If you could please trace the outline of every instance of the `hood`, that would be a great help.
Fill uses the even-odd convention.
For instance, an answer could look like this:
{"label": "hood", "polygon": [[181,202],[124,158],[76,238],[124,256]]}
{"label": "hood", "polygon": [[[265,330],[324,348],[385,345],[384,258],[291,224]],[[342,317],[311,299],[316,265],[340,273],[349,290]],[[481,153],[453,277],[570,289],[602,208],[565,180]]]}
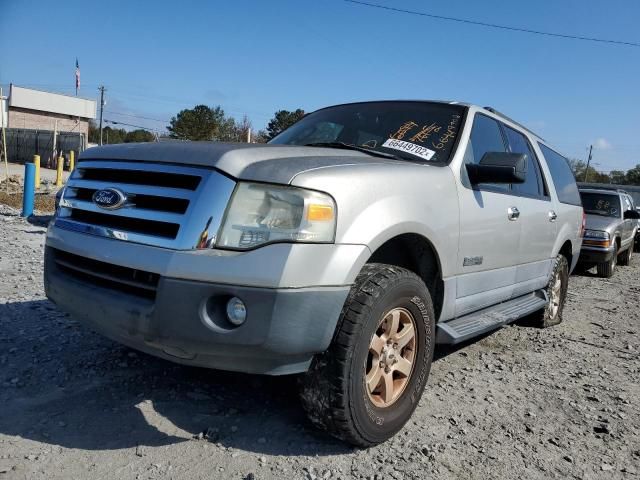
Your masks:
{"label": "hood", "polygon": [[226,143],[179,141],[118,144],[87,149],[79,157],[79,161],[97,160],[106,161],[143,161],[202,166],[215,168],[237,179],[285,184],[289,184],[297,174],[310,170],[326,167],[361,164],[404,163],[404,162],[370,156],[362,152],[329,148],[282,145]]}
{"label": "hood", "polygon": [[609,217],[593,214],[586,214],[586,229],[595,230],[608,231],[611,235],[623,220],[618,218],[613,217]]}

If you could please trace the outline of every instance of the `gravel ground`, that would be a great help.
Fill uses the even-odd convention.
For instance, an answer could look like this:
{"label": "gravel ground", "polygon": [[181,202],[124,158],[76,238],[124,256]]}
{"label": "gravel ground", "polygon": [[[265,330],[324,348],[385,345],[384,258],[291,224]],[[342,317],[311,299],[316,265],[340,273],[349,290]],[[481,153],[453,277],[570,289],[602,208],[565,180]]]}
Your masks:
{"label": "gravel ground", "polygon": [[597,279],[590,274],[572,275],[563,324],[545,331],[533,327],[525,320],[456,349],[439,351],[423,398],[410,423],[391,442],[366,450],[350,448],[314,430],[307,422],[296,398],[295,382],[289,378],[271,378],[234,374],[175,365],[131,350],[100,337],[64,315],[43,296],[42,257],[45,232],[41,222],[20,220],[15,210],[0,206],[0,479],[145,478],[317,479],[362,478],[373,479],[476,478],[507,479],[578,478],[640,478],[640,323],[640,266],[620,268],[611,280]]}

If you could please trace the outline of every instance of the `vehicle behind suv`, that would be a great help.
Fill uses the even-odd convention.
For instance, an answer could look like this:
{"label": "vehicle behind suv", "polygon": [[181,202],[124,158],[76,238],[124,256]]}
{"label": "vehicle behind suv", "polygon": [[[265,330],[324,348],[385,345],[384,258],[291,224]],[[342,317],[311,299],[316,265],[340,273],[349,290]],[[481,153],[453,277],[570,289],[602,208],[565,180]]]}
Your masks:
{"label": "vehicle behind suv", "polygon": [[337,437],[361,447],[380,443],[394,434],[411,418],[427,382],[436,343],[457,344],[533,313],[543,327],[561,322],[569,275],[579,258],[583,217],[579,194],[567,161],[538,136],[493,109],[455,102],[387,101],[339,105],[312,112],[266,145],[176,142],[107,146],[84,151],[66,187],[46,239],[45,284],[47,296],[71,315],[114,340],[154,355],[184,364],[267,375],[300,374],[301,400],[311,420]]}
{"label": "vehicle behind suv", "polygon": [[640,214],[634,207],[630,196],[623,190],[591,187],[580,187],[580,193],[586,217],[586,228],[580,257],[580,261],[584,268],[590,268],[596,266],[598,275],[605,278],[613,276],[617,264],[625,266],[630,264],[633,252]]}

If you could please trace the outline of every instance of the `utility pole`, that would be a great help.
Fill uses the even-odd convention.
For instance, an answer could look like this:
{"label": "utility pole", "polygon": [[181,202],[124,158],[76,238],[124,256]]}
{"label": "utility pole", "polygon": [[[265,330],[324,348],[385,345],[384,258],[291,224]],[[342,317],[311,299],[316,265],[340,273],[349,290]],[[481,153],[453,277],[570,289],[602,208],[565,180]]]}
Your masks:
{"label": "utility pole", "polygon": [[590,162],[592,159],[592,145],[590,145],[588,158],[587,161],[586,170],[585,168],[584,182],[587,182],[588,176],[588,170],[590,163]]}
{"label": "utility pole", "polygon": [[105,88],[102,84],[99,88],[100,92],[100,109],[99,130],[99,144],[103,146],[102,125],[103,121],[103,117],[104,97]]}
{"label": "utility pole", "polygon": [[4,119],[5,113],[5,109],[6,101],[3,96],[2,88],[0,86],[0,119],[2,122],[1,128],[2,130],[2,152],[0,153],[4,158],[6,176],[6,180],[7,194],[9,191],[9,174],[7,154],[6,145],[6,139]]}

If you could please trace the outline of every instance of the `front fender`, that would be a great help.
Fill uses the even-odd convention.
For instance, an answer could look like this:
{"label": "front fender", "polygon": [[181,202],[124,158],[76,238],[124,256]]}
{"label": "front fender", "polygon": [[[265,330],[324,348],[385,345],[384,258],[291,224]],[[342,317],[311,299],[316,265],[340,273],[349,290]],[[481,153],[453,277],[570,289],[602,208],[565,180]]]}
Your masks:
{"label": "front fender", "polygon": [[431,243],[440,260],[443,279],[453,275],[458,253],[459,227],[459,212],[455,179],[450,169],[446,167],[397,162],[389,165],[346,166],[329,168],[306,172],[295,179],[294,185],[328,192],[336,200],[338,211],[336,243],[367,245],[372,252],[389,240],[399,235],[409,233],[421,235]]}

